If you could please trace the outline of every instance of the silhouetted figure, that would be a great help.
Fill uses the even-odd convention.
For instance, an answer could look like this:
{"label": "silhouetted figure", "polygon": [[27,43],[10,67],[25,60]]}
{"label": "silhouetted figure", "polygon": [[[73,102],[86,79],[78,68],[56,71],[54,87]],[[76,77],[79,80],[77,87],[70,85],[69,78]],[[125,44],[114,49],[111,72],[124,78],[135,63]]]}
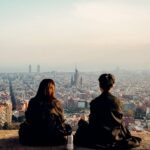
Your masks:
{"label": "silhouetted figure", "polygon": [[72,131],[71,127],[67,124],[63,123],[65,122],[64,117],[63,110],[60,101],[55,98],[55,84],[53,80],[51,79],[44,79],[40,84],[36,96],[29,101],[29,104],[26,112],[25,113],[26,121],[20,125],[19,134],[19,139],[21,144],[26,145],[38,146],[38,145],[42,146],[53,145],[59,145],[66,144],[66,137],[64,136],[70,135]]}
{"label": "silhouetted figure", "polygon": [[83,146],[92,146],[107,149],[124,149],[139,146],[141,141],[141,138],[136,137],[132,136],[127,128],[124,124],[123,120],[123,116],[121,108],[121,103],[119,99],[111,94],[110,91],[113,86],[115,82],[115,79],[113,75],[109,74],[102,74],[99,78],[99,84],[101,92],[101,95],[100,95],[90,102],[90,108],[89,122],[88,126],[82,118],[79,122],[79,127],[75,135],[74,139],[75,144]]}

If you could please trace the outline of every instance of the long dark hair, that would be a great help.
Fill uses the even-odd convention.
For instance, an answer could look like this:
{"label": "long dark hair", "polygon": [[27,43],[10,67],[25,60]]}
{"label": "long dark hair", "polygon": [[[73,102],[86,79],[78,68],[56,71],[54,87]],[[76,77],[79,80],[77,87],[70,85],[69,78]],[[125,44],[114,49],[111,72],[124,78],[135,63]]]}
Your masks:
{"label": "long dark hair", "polygon": [[52,84],[55,88],[55,82],[51,79],[43,79],[40,84],[36,95],[35,98],[39,100],[40,101],[44,101],[42,102],[46,101],[47,101],[47,102],[52,100],[55,99],[55,89],[51,92],[53,93],[49,93],[50,84],[51,86]]}

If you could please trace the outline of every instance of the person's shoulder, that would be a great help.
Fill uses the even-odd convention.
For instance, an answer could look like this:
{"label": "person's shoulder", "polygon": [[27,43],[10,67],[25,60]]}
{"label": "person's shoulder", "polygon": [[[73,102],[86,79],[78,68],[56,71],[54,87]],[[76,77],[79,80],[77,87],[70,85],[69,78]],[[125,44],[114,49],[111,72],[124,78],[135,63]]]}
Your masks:
{"label": "person's shoulder", "polygon": [[33,98],[30,99],[29,104],[31,106],[36,107],[38,107],[36,108],[41,107],[41,103],[38,98],[33,97]]}
{"label": "person's shoulder", "polygon": [[120,100],[120,98],[116,97],[118,96],[112,95],[113,99],[118,100]]}
{"label": "person's shoulder", "polygon": [[55,106],[60,107],[61,105],[61,101],[56,98],[55,97],[52,101],[52,102]]}
{"label": "person's shoulder", "polygon": [[37,102],[36,98],[31,98],[29,101],[30,106],[31,105],[36,103]]}
{"label": "person's shoulder", "polygon": [[56,99],[58,98],[53,98],[52,102],[55,103],[60,103],[60,100]]}
{"label": "person's shoulder", "polygon": [[91,101],[90,104],[91,105],[93,105],[99,101],[100,97],[100,95],[98,96]]}
{"label": "person's shoulder", "polygon": [[111,101],[115,106],[120,107],[121,107],[121,100],[117,97],[111,94]]}
{"label": "person's shoulder", "polygon": [[108,98],[115,101],[118,100],[118,99],[119,98],[114,95],[110,93],[108,93]]}

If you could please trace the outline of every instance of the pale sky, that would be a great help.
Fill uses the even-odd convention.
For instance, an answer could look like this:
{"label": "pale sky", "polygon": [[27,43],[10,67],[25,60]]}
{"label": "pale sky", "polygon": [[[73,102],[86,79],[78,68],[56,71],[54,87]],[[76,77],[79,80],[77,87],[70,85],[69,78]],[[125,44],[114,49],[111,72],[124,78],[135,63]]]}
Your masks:
{"label": "pale sky", "polygon": [[118,67],[125,69],[136,70],[150,70],[150,0],[0,0],[0,72],[23,71],[27,71],[29,64],[36,70],[37,63],[41,65],[41,70],[46,71],[56,70],[61,71],[73,71],[75,67],[82,71],[97,71],[103,69],[112,69]]}

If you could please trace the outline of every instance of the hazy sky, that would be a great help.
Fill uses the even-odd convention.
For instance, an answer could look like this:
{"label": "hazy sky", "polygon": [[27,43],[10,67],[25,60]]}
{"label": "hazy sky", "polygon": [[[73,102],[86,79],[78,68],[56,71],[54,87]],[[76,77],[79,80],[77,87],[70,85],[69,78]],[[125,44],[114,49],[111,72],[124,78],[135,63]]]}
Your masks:
{"label": "hazy sky", "polygon": [[70,71],[74,70],[76,65],[81,71],[92,71],[104,69],[109,69],[118,67],[128,69],[146,69],[150,70],[150,0],[0,0],[0,72],[7,71],[7,72],[16,71],[27,71],[28,65],[32,63],[33,70],[36,70],[36,65],[40,64],[43,71],[47,70]]}

